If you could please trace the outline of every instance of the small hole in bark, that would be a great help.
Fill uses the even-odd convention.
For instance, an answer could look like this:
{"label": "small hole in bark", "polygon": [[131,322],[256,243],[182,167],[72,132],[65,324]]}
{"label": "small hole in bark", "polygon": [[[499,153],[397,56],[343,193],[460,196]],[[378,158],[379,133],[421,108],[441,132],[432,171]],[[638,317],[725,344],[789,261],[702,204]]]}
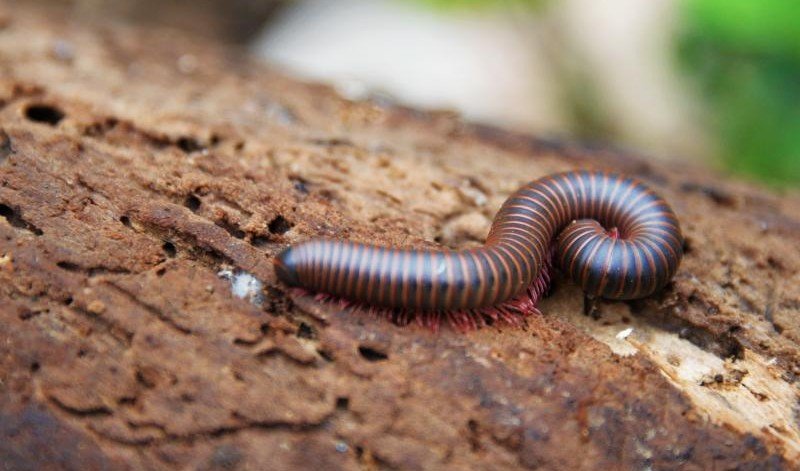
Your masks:
{"label": "small hole in bark", "polygon": [[297,337],[302,338],[309,339],[313,339],[315,336],[314,332],[311,326],[303,322],[298,326]]}
{"label": "small hole in bark", "polygon": [[122,406],[126,405],[128,406],[132,406],[136,404],[136,397],[124,397],[119,399],[118,404]]}
{"label": "small hole in bark", "polygon": [[82,348],[78,350],[77,355],[78,358],[82,358],[86,356],[87,355],[87,351],[84,349]]}
{"label": "small hole in bark", "polygon": [[64,300],[64,304],[66,305],[70,305],[72,304],[74,300],[73,297],[69,296]]}
{"label": "small hole in bark", "polygon": [[177,252],[176,248],[174,244],[168,241],[163,244],[162,248],[167,256],[171,258],[173,258],[176,256]]}
{"label": "small hole in bark", "polygon": [[479,425],[477,421],[473,419],[469,419],[467,423],[467,427],[469,432],[469,440],[470,446],[473,452],[479,451],[481,448],[479,437]]}
{"label": "small hole in bark", "polygon": [[14,210],[8,206],[4,204],[0,204],[0,216],[2,216],[9,220],[9,221],[14,218],[15,214]]}
{"label": "small hole in bark", "polygon": [[200,151],[206,148],[195,139],[190,137],[185,136],[178,139],[176,144],[183,152],[190,153]]}
{"label": "small hole in bark", "polygon": [[245,237],[246,233],[237,226],[237,225],[226,220],[221,220],[216,222],[217,226],[218,226],[224,229],[233,237],[238,239],[242,239]]}
{"label": "small hole in bark", "polygon": [[129,217],[124,215],[119,218],[121,224],[122,224],[126,227],[131,227],[131,222]]}
{"label": "small hole in bark", "polygon": [[39,371],[40,367],[40,363],[38,362],[33,362],[30,366],[30,370],[31,372],[35,372]]}
{"label": "small hole in bark", "polygon": [[166,269],[164,268],[159,268],[156,272],[156,276],[161,277],[166,273]]}
{"label": "small hole in bark", "polygon": [[339,410],[347,410],[349,407],[349,398],[345,397],[338,397],[336,403],[336,408]]}
{"label": "small hole in bark", "polygon": [[188,195],[184,201],[184,206],[191,210],[193,212],[197,212],[200,207],[202,203],[200,199],[194,195]]}
{"label": "small hole in bark", "polygon": [[329,362],[333,362],[335,359],[333,355],[330,351],[323,349],[317,349],[317,353],[325,360]]}
{"label": "small hole in bark", "polygon": [[723,358],[731,358],[735,360],[740,360],[744,358],[744,352],[743,354],[744,349],[736,340],[732,340],[725,350],[723,354]]}
{"label": "small hole in bark", "polygon": [[370,347],[361,345],[358,349],[360,355],[368,361],[373,362],[383,361],[389,358],[386,353],[382,352]]}
{"label": "small hole in bark", "polygon": [[192,394],[188,393],[182,393],[180,396],[180,400],[183,402],[188,403],[192,403],[195,401],[195,397]]}
{"label": "small hole in bark", "polygon": [[270,244],[270,239],[267,237],[259,235],[258,235],[251,237],[251,244],[255,247],[261,248],[266,246]]}
{"label": "small hole in bark", "polygon": [[293,225],[282,216],[278,214],[273,220],[268,223],[268,229],[271,233],[276,234],[283,234],[287,232]]}
{"label": "small hole in bark", "polygon": [[65,115],[61,110],[54,106],[42,104],[29,105],[25,110],[25,117],[32,121],[44,123],[53,126],[57,125],[64,117]]}
{"label": "small hole in bark", "polygon": [[59,268],[69,271],[73,272],[80,271],[80,267],[76,264],[71,262],[65,261],[61,261],[56,264]]}

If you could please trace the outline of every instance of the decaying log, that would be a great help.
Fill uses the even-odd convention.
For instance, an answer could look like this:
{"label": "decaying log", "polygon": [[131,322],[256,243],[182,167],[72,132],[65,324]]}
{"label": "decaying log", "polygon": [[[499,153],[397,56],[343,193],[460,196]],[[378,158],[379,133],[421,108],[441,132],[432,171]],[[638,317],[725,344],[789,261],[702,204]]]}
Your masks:
{"label": "decaying log", "polygon": [[[800,463],[797,382],[800,371],[800,196],[777,194],[694,167],[657,164],[620,152],[534,138],[467,123],[447,113],[423,113],[382,101],[347,101],[323,86],[300,83],[231,50],[174,32],[68,22],[15,2],[2,4],[0,41],[0,468],[5,469],[577,469],[665,469],[794,468]],[[481,243],[499,203],[522,183],[545,174],[575,168],[606,168],[641,177],[671,202],[683,222],[687,254],[673,283],[659,295],[637,302],[601,302],[591,316],[584,315],[581,291],[561,279],[524,328],[492,327],[465,334],[399,325],[290,294],[275,280],[270,261],[287,244],[320,235],[412,247],[466,247]]]}

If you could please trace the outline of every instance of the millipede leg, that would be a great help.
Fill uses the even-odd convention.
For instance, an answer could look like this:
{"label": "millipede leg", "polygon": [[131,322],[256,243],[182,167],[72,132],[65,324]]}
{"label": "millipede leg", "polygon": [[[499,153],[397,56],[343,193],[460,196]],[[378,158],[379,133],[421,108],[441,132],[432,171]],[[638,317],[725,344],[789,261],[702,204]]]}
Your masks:
{"label": "millipede leg", "polygon": [[593,318],[591,319],[597,320],[601,317],[599,309],[597,305],[597,299],[595,296],[588,294],[584,294],[584,308],[583,306],[584,315]]}

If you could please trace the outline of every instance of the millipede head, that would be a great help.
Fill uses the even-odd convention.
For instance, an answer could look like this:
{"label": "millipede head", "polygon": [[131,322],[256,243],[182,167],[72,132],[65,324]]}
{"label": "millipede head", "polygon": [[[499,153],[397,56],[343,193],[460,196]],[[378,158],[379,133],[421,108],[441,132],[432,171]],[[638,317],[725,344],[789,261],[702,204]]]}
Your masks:
{"label": "millipede head", "polygon": [[297,269],[296,252],[290,247],[283,250],[274,260],[274,267],[276,275],[280,281],[291,287],[295,287],[301,285]]}

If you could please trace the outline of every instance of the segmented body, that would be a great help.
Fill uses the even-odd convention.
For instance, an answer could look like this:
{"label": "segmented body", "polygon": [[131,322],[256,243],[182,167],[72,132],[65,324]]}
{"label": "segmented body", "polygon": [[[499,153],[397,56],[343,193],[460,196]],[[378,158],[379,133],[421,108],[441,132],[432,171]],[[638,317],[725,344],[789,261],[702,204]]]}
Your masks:
{"label": "segmented body", "polygon": [[556,244],[554,263],[588,294],[611,299],[632,299],[649,295],[664,286],[674,274],[682,256],[682,235],[676,216],[668,204],[643,183],[635,179],[603,172],[575,171],[548,176],[525,185],[504,203],[495,218],[484,247],[465,250],[408,250],[322,239],[303,242],[287,249],[275,259],[278,278],[287,284],[373,306],[424,311],[464,311],[500,305],[523,292],[540,278],[542,269],[549,261],[552,242]]}

